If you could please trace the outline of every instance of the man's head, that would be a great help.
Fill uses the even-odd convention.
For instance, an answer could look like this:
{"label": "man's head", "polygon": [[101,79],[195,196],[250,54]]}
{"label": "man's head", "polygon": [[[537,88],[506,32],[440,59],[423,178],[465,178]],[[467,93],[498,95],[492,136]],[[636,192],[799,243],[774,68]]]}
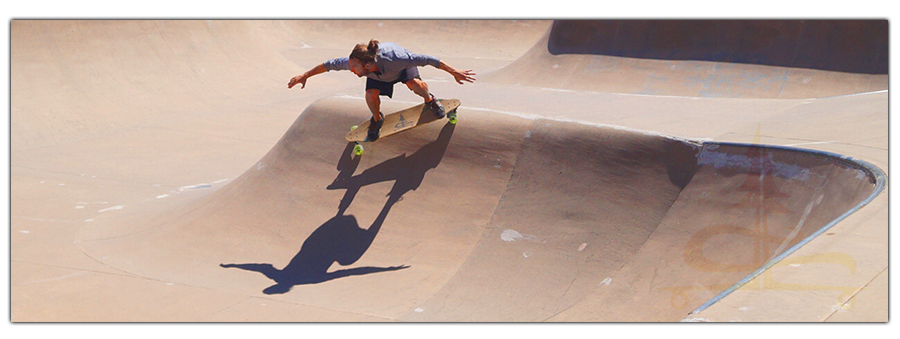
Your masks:
{"label": "man's head", "polygon": [[350,57],[349,60],[351,71],[358,76],[362,77],[376,70],[375,61],[362,61],[353,57]]}
{"label": "man's head", "polygon": [[375,63],[375,57],[377,53],[379,41],[372,39],[367,45],[361,44],[357,44],[352,51],[349,58],[350,66],[352,72],[360,77],[364,76],[374,71],[377,71],[377,67]]}

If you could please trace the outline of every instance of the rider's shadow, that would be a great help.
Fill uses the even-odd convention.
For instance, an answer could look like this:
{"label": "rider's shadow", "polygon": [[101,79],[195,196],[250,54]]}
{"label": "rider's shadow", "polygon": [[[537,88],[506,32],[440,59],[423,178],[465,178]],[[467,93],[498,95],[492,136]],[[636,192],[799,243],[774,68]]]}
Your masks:
{"label": "rider's shadow", "polygon": [[[410,267],[405,265],[388,267],[363,267],[327,272],[334,262],[344,266],[350,265],[358,261],[371,245],[394,204],[401,200],[404,194],[419,187],[427,171],[437,167],[441,161],[448,146],[455,126],[449,123],[442,129],[438,139],[424,146],[410,156],[402,155],[383,162],[368,169],[357,175],[353,175],[358,167],[360,158],[350,156],[353,144],[348,144],[337,167],[340,172],[328,189],[347,189],[345,194],[338,207],[337,215],[312,232],[302,245],[300,250],[286,266],[279,270],[269,263],[219,264],[224,268],[237,268],[258,272],[273,280],[276,284],[265,289],[264,294],[280,294],[288,292],[294,285],[314,284],[344,277],[404,269]],[[368,229],[361,228],[353,215],[343,215],[363,186],[392,180],[394,184],[387,196],[388,198],[382,210]]]}

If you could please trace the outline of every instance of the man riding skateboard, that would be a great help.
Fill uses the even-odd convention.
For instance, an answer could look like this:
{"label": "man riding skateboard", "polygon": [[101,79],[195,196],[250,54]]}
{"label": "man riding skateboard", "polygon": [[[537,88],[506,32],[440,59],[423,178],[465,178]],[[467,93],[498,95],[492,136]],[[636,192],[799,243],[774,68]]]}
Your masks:
{"label": "man riding skateboard", "polygon": [[392,97],[394,84],[401,82],[405,83],[410,90],[422,97],[439,119],[443,118],[446,112],[434,95],[429,92],[428,85],[421,79],[417,67],[429,65],[450,73],[460,85],[463,81],[474,82],[473,70],[459,71],[438,58],[428,55],[411,53],[406,49],[394,43],[388,42],[381,43],[373,39],[367,45],[357,44],[348,57],[331,59],[291,79],[288,88],[301,84],[301,89],[305,87],[306,82],[309,77],[334,70],[349,70],[360,77],[364,76],[368,77],[366,85],[366,102],[373,116],[370,122],[368,132],[368,140],[373,141],[378,139],[384,117],[380,110],[380,95]]}

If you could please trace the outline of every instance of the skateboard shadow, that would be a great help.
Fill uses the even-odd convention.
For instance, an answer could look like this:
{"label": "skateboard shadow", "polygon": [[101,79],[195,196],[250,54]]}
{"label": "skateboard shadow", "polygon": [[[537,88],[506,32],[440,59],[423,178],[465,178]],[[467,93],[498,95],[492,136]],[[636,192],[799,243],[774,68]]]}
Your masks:
{"label": "skateboard shadow", "polygon": [[[438,139],[422,147],[411,155],[403,154],[367,169],[358,175],[353,175],[358,167],[360,157],[352,157],[352,152],[345,151],[338,165],[339,176],[326,188],[330,190],[347,189],[338,207],[337,215],[343,215],[362,187],[380,182],[395,181],[391,191],[387,194],[388,200],[385,207],[389,209],[393,204],[400,200],[405,193],[416,190],[422,183],[427,172],[437,167],[443,158],[455,128],[455,124],[446,124],[441,131]],[[353,144],[349,143],[347,148],[352,150]]]}
{"label": "skateboard shadow", "polygon": [[[351,154],[353,143],[349,143],[338,163],[339,174],[327,190],[346,189],[346,193],[339,204],[337,214],[314,231],[303,243],[300,250],[285,267],[280,270],[268,263],[220,264],[222,268],[236,268],[260,273],[277,283],[263,290],[265,294],[285,294],[297,285],[316,284],[345,277],[400,270],[411,267],[407,265],[384,267],[361,267],[327,272],[334,262],[344,266],[350,265],[359,260],[372,244],[393,206],[400,201],[405,193],[416,189],[421,185],[427,171],[437,167],[443,158],[455,126],[448,123],[442,130],[437,140],[424,146],[410,156],[404,154],[383,162],[368,169],[357,175],[353,175],[359,166],[359,157],[353,158]],[[386,195],[388,199],[379,214],[368,228],[362,229],[354,215],[343,215],[361,188],[368,185],[394,180],[394,185]]]}

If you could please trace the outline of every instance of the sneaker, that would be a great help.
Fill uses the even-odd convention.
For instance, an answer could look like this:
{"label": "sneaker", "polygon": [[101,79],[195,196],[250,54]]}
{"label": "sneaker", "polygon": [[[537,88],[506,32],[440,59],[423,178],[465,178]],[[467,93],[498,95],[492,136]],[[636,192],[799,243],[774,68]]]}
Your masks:
{"label": "sneaker", "polygon": [[384,122],[384,118],[376,122],[374,120],[374,116],[370,119],[370,123],[368,129],[367,141],[373,141],[377,140],[380,136],[380,130]]}
{"label": "sneaker", "polygon": [[432,99],[430,102],[426,103],[436,115],[438,119],[442,119],[446,116],[446,112],[445,109],[438,100],[437,101],[435,97],[432,93],[431,95],[431,99]]}

